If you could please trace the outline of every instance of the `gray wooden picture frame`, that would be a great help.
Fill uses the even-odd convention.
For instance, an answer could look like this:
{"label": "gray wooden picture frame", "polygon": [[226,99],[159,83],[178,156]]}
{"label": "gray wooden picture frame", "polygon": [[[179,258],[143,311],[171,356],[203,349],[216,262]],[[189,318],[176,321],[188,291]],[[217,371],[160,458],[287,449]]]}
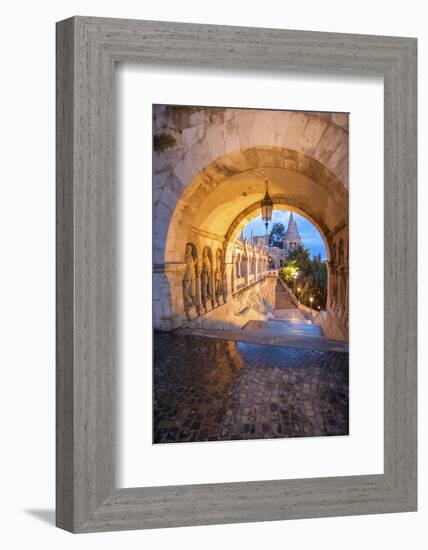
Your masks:
{"label": "gray wooden picture frame", "polygon": [[[417,509],[417,450],[416,251],[417,81],[417,41],[411,38],[343,34],[82,17],[74,17],[57,23],[57,371],[56,526],[74,532],[87,532],[347,515],[413,511]],[[342,74],[381,75],[384,79],[384,295],[384,473],[375,475],[119,489],[114,486],[115,448],[114,418],[115,370],[115,222],[114,143],[114,71],[116,62],[186,65],[261,71],[337,72]]]}

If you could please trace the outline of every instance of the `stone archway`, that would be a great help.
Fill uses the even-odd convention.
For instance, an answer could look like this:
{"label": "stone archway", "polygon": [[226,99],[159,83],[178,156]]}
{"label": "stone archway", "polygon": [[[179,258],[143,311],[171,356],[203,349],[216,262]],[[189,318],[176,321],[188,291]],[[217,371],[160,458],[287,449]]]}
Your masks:
{"label": "stone archway", "polygon": [[163,230],[155,244],[155,263],[180,261],[181,249],[177,244],[183,240],[192,226],[223,238],[232,221],[240,214],[262,199],[265,188],[265,177],[269,180],[271,186],[270,193],[273,198],[277,196],[284,202],[305,213],[327,232],[331,233],[339,225],[348,224],[348,192],[344,185],[328,168],[312,158],[300,152],[280,147],[268,147],[261,146],[248,149],[235,151],[209,164],[191,180],[180,196],[176,196],[178,191],[173,185],[164,187],[163,192],[155,208],[154,218],[169,223],[155,229]]}
{"label": "stone archway", "polygon": [[[331,257],[330,247],[332,242],[331,233],[325,224],[322,219],[318,219],[317,215],[301,208],[292,197],[288,196],[277,195],[272,198],[274,205],[274,210],[292,211],[297,213],[307,219],[318,231],[324,243],[327,256],[327,261],[330,261]],[[245,226],[260,215],[260,202],[258,200],[237,216],[230,226],[225,236],[224,241],[225,258],[228,260],[231,254],[230,247]]]}
{"label": "stone archway", "polygon": [[[169,222],[166,237],[163,246],[164,261],[157,268],[156,288],[161,290],[164,318],[171,327],[180,326],[185,317],[181,298],[183,258],[186,242],[194,242],[200,258],[206,245],[216,250],[220,245],[224,251],[224,257],[226,273],[232,268],[231,248],[227,245],[234,240],[242,227],[258,214],[259,205],[265,189],[265,177],[269,182],[271,195],[276,207],[293,210],[307,217],[318,229],[325,242],[329,264],[329,312],[347,325],[347,314],[342,307],[347,296],[339,289],[344,287],[343,275],[337,275],[332,252],[333,243],[337,240],[348,241],[348,200],[347,191],[335,175],[317,161],[297,152],[279,148],[258,147],[245,152],[244,158],[248,159],[248,166],[242,163],[243,151],[236,151],[224,158],[215,161],[196,176],[178,202]],[[236,157],[241,160],[241,170],[228,177],[220,177],[219,167],[236,163]],[[213,174],[215,169],[216,175],[208,185],[207,173]],[[158,285],[161,277],[164,284]],[[341,282],[336,288],[336,279]],[[170,311],[165,311],[171,305]]]}
{"label": "stone archway", "polygon": [[257,214],[257,207],[264,194],[266,177],[269,182],[269,191],[277,207],[286,207],[304,215],[317,227],[325,242],[329,261],[329,313],[346,326],[347,319],[347,264],[340,266],[333,256],[333,246],[342,240],[348,249],[348,196],[346,170],[342,169],[347,160],[347,141],[344,137],[345,129],[334,122],[303,113],[281,112],[272,118],[272,112],[259,111],[208,109],[211,113],[210,123],[205,125],[203,136],[197,125],[189,120],[177,120],[177,126],[183,130],[177,137],[177,148],[158,153],[163,162],[154,162],[154,327],[168,330],[181,325],[185,320],[182,287],[185,246],[188,241],[193,243],[200,259],[204,246],[216,251],[220,246],[224,251],[224,266],[213,265],[213,269],[232,270],[232,259],[228,245],[236,236],[241,226]]}

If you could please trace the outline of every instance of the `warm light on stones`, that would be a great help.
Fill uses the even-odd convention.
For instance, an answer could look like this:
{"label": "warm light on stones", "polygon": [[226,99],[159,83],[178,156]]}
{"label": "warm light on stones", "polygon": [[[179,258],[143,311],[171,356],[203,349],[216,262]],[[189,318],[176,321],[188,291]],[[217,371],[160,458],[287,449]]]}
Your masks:
{"label": "warm light on stones", "polygon": [[[328,272],[328,298],[327,311],[332,335],[341,326],[336,338],[347,333],[348,315],[348,121],[347,115],[323,113],[216,108],[155,106],[153,131],[156,148],[153,154],[153,219],[156,230],[153,239],[154,287],[154,327],[168,330],[191,323],[197,327],[207,323],[223,328],[242,325],[246,318],[238,315],[250,304],[250,315],[256,316],[253,306],[258,300],[268,304],[272,301],[272,286],[269,280],[269,253],[249,242],[237,244],[242,229],[261,212],[265,223],[269,223],[274,209],[291,210],[306,217],[318,230],[326,245]],[[236,280],[236,259],[241,254],[241,268],[247,272],[246,289],[240,288]],[[183,288],[186,265],[186,246],[189,242],[192,246],[194,267],[188,254],[187,271],[195,274],[195,283],[186,279],[186,295]],[[205,307],[200,298],[189,296],[190,289],[197,288],[203,273],[205,283]],[[209,259],[203,268],[203,249],[209,250]],[[267,312],[260,308],[257,314],[264,317]]]}
{"label": "warm light on stones", "polygon": [[269,194],[268,187],[268,182],[266,179],[266,192],[264,197],[262,201],[261,202],[261,212],[263,221],[265,222],[266,232],[267,234],[268,229],[268,225],[272,218],[273,204],[273,202]]}

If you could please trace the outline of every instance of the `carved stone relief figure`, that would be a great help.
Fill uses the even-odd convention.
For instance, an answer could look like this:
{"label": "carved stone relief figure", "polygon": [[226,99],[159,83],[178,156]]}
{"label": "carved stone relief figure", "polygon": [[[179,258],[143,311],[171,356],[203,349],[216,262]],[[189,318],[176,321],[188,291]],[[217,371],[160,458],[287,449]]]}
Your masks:
{"label": "carved stone relief figure", "polygon": [[239,253],[236,257],[236,267],[235,272],[236,278],[240,278],[241,276],[241,257]]}
{"label": "carved stone relief figure", "polygon": [[185,271],[183,281],[184,304],[187,309],[195,305],[196,301],[196,262],[192,245],[187,243],[185,254]]}
{"label": "carved stone relief figure", "polygon": [[223,271],[222,252],[219,248],[216,253],[216,266],[214,275],[215,295],[216,300],[219,305],[220,302],[220,298],[223,294]]}
{"label": "carved stone relief figure", "polygon": [[227,267],[224,253],[225,252],[221,251],[222,257],[221,268],[222,290],[223,302],[226,303],[228,294],[228,290],[231,288],[228,285],[228,280]]}
{"label": "carved stone relief figure", "polygon": [[202,295],[202,299],[204,306],[206,303],[206,301],[212,298],[211,287],[211,278],[212,268],[211,261],[209,255],[208,248],[204,248],[203,252],[202,263],[201,283]]}

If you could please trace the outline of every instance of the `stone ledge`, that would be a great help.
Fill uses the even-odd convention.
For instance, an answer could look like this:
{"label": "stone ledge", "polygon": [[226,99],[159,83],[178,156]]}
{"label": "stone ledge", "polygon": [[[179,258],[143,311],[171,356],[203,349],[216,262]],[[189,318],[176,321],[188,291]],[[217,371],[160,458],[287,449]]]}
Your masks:
{"label": "stone ledge", "polygon": [[311,337],[285,336],[272,336],[261,332],[254,332],[237,329],[222,329],[190,328],[180,328],[175,331],[179,334],[188,335],[225,340],[261,344],[272,346],[290,347],[300,349],[307,349],[319,351],[330,351],[344,353],[349,353],[349,347],[346,343],[325,338]]}
{"label": "stone ledge", "polygon": [[170,262],[166,263],[158,264],[153,264],[153,273],[174,272],[183,271],[185,268],[186,264],[181,262]]}

